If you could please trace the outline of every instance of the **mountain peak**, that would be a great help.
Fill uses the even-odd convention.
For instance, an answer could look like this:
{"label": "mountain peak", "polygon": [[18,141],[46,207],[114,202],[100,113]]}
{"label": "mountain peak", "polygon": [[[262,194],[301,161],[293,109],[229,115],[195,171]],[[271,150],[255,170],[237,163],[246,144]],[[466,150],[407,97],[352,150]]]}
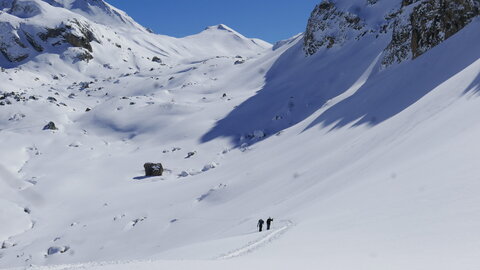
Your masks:
{"label": "mountain peak", "polygon": [[54,7],[63,8],[70,11],[81,15],[87,18],[92,21],[103,24],[108,25],[127,25],[132,26],[138,29],[144,29],[141,27],[131,18],[127,14],[122,11],[117,9],[109,4],[103,0],[39,0],[49,4]]}
{"label": "mountain peak", "polygon": [[61,7],[72,10],[80,10],[87,13],[92,13],[92,8],[97,8],[103,10],[104,12],[111,13],[111,10],[109,6],[102,0],[42,0],[45,2],[53,6],[57,7]]}
{"label": "mountain peak", "polygon": [[236,31],[224,24],[219,24],[217,25],[209,26],[204,29],[207,30],[218,30],[231,32],[235,33],[239,33]]}

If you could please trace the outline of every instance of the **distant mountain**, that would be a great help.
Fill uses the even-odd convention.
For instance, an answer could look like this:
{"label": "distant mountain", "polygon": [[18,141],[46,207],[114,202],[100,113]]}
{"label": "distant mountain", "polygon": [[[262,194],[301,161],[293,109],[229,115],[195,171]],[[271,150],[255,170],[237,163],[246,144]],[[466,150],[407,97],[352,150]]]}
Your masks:
{"label": "distant mountain", "polygon": [[0,15],[0,51],[3,57],[0,61],[5,66],[12,66],[29,61],[41,54],[56,54],[67,61],[74,63],[78,61],[107,63],[113,65],[122,63],[124,59],[109,59],[105,57],[105,52],[114,55],[122,54],[129,58],[136,58],[139,62],[157,57],[168,62],[170,57],[175,61],[181,58],[214,56],[222,54],[236,55],[255,50],[261,50],[271,47],[268,43],[257,40],[250,40],[224,26],[213,27],[205,33],[183,39],[178,39],[150,33],[126,14],[101,0],[1,0],[0,5],[2,11]]}

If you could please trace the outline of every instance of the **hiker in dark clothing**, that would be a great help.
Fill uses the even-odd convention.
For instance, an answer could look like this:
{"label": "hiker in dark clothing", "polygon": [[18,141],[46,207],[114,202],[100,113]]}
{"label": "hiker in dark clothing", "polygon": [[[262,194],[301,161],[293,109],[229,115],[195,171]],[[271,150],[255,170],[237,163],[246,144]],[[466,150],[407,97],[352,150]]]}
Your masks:
{"label": "hiker in dark clothing", "polygon": [[262,219],[260,219],[257,224],[258,229],[259,227],[259,232],[262,232],[263,224],[264,224],[264,220]]}
{"label": "hiker in dark clothing", "polygon": [[269,217],[266,222],[267,224],[267,230],[270,230],[271,224],[273,221],[274,220],[270,217]]}

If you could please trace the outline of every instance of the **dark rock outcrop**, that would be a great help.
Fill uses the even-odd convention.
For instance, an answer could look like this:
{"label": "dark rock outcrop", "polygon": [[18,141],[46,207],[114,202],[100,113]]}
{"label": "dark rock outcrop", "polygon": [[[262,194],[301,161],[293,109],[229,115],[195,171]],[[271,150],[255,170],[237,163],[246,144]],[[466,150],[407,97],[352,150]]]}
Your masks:
{"label": "dark rock outcrop", "polygon": [[36,100],[36,97],[34,96],[27,97],[27,93],[23,92],[4,92],[0,91],[0,101],[5,101],[4,103],[8,104],[9,105],[13,102],[11,101],[21,102],[25,102],[31,100]]}
{"label": "dark rock outcrop", "polygon": [[162,61],[159,57],[155,56],[152,58],[152,62],[160,63],[161,65]]}
{"label": "dark rock outcrop", "polygon": [[366,34],[368,31],[365,24],[358,15],[345,11],[339,10],[332,1],[326,0],[315,7],[309,19],[305,33],[304,40],[304,49],[307,55],[313,55],[322,47],[331,48],[336,44],[342,44],[351,37],[359,37]]}
{"label": "dark rock outcrop", "polygon": [[392,40],[385,51],[385,56],[382,63],[385,66],[401,62],[408,59],[414,59],[418,57],[447,39],[462,29],[471,22],[474,17],[480,15],[480,2],[476,0],[403,0],[401,9],[393,22],[393,27]]}
{"label": "dark rock outcrop", "polygon": [[[391,35],[391,41],[385,49],[382,63],[384,67],[397,63],[416,58],[438,45],[462,29],[471,22],[473,18],[480,15],[480,0],[398,0],[398,4],[393,3],[387,14],[379,14],[374,8],[378,3],[374,0],[367,0],[364,6],[353,8],[345,8],[344,2],[338,1],[326,0],[316,6],[310,17],[304,37],[304,50],[307,55],[313,55],[321,48],[329,49],[336,45],[341,46],[349,40],[357,40],[367,35],[371,34],[377,37],[381,35]],[[376,20],[370,19],[368,24],[364,14],[375,14]],[[338,7],[344,6],[345,11]],[[364,10],[373,9],[370,11]]]}
{"label": "dark rock outcrop", "polygon": [[0,22],[0,52],[8,61],[13,63],[20,62],[39,53],[43,52],[52,47],[57,47],[61,45],[66,44],[65,50],[69,47],[84,48],[88,54],[84,54],[83,61],[87,61],[94,57],[90,54],[93,52],[92,42],[101,43],[96,37],[91,27],[87,22],[75,19],[71,19],[61,23],[57,27],[51,28],[43,28],[36,25],[32,25],[27,22],[19,24],[14,24],[7,22]]}
{"label": "dark rock outcrop", "polygon": [[145,163],[144,166],[145,172],[145,176],[149,177],[156,176],[162,176],[163,174],[164,169],[161,163]]}
{"label": "dark rock outcrop", "polygon": [[186,157],[184,158],[187,159],[188,159],[192,157],[196,154],[196,151],[191,151],[193,152],[188,152]]}
{"label": "dark rock outcrop", "polygon": [[76,57],[76,59],[80,61],[84,61],[88,63],[88,62],[94,58],[92,54],[87,51],[83,51],[85,52],[79,53]]}
{"label": "dark rock outcrop", "polygon": [[[67,43],[74,47],[78,47],[86,49],[90,52],[94,52],[91,43],[91,42],[95,41],[99,43],[98,39],[95,36],[88,23],[74,19],[70,20],[55,28],[45,29],[48,31],[37,34],[42,40],[46,42],[50,39],[57,38],[61,38],[63,43]],[[79,36],[78,33],[82,33]]]}
{"label": "dark rock outcrop", "polygon": [[23,32],[27,40],[32,47],[33,48],[38,52],[43,52],[44,50],[44,48],[36,41],[34,37],[27,32],[23,31],[25,32]]}
{"label": "dark rock outcrop", "polygon": [[243,64],[247,61],[244,59],[239,59],[241,60],[236,60],[234,63],[234,65],[238,65]]}
{"label": "dark rock outcrop", "polygon": [[0,22],[0,52],[8,61],[13,62],[20,62],[24,60],[29,57],[29,51],[25,44],[21,42],[15,28],[10,24],[6,22]]}
{"label": "dark rock outcrop", "polygon": [[50,122],[42,128],[44,129],[42,130],[58,130],[58,129],[55,124],[55,123],[51,121],[52,122]]}
{"label": "dark rock outcrop", "polygon": [[53,255],[59,253],[64,253],[70,250],[70,247],[66,246],[59,247],[57,246],[53,246],[47,249],[47,255]]}

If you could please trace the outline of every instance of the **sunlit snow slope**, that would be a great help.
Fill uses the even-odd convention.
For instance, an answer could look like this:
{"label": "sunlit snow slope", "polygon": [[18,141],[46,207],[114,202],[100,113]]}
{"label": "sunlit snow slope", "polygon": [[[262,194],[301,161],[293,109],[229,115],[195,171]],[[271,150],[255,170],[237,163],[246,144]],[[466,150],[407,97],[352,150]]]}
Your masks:
{"label": "sunlit snow slope", "polygon": [[[480,265],[480,168],[479,123],[480,59],[480,21],[478,17],[456,34],[417,58],[387,67],[382,64],[384,52],[390,41],[390,35],[372,35],[306,56],[302,34],[273,46],[260,40],[247,38],[224,25],[213,26],[196,35],[178,39],[151,34],[122,12],[100,1],[51,1],[29,0],[43,10],[25,23],[41,24],[54,13],[77,17],[88,23],[100,42],[92,41],[92,60],[79,62],[64,53],[79,49],[63,42],[61,50],[54,46],[14,64],[2,57],[0,116],[0,238],[0,268],[29,269],[261,269],[478,269]],[[143,165],[147,162],[161,162],[165,168],[164,176],[145,178]],[[274,217],[272,231],[256,233],[257,219]],[[0,22],[25,19],[5,11],[0,14]],[[51,120],[58,130],[42,130]]]}

